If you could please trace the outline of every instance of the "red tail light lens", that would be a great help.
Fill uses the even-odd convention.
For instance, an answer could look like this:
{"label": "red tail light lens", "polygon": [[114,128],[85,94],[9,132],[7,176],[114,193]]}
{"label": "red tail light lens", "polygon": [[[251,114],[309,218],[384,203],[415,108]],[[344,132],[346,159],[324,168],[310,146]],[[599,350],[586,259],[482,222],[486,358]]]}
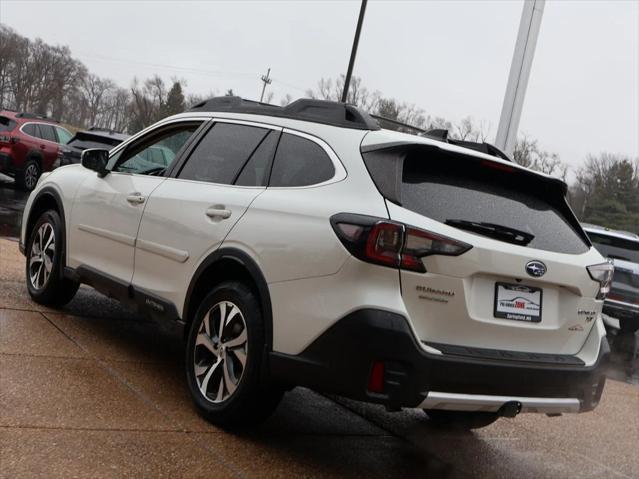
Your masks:
{"label": "red tail light lens", "polygon": [[403,232],[400,225],[386,222],[377,222],[371,229],[367,237],[365,251],[365,256],[372,261],[391,266],[397,266],[402,245],[403,236]]}
{"label": "red tail light lens", "polygon": [[426,271],[421,258],[431,255],[445,255],[454,256],[461,255],[473,247],[469,244],[427,231],[408,226],[403,224],[375,217],[343,213],[331,217],[331,223],[338,237],[351,254],[361,260],[376,264],[420,272]]}
{"label": "red tail light lens", "polygon": [[384,385],[384,381],[385,367],[383,362],[379,361],[375,361],[372,366],[368,384],[368,391],[375,393],[383,393]]}

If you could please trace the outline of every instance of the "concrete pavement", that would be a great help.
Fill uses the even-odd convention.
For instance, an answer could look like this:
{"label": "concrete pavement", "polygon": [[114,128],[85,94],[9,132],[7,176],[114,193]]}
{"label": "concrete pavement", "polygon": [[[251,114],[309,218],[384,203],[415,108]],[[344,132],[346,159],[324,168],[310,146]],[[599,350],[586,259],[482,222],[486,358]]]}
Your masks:
{"label": "concrete pavement", "polygon": [[591,413],[553,418],[525,414],[513,419],[502,419],[490,427],[472,433],[446,432],[433,428],[419,411],[388,413],[382,408],[318,394],[299,387],[286,395],[275,415],[253,433],[241,435],[228,433],[201,420],[191,405],[183,375],[183,349],[180,329],[173,324],[152,322],[129,311],[85,286],[65,309],[56,311],[37,305],[29,299],[24,282],[24,261],[14,241],[0,239],[0,478],[137,477],[415,477],[622,478],[639,477],[639,386],[609,379],[600,407]]}

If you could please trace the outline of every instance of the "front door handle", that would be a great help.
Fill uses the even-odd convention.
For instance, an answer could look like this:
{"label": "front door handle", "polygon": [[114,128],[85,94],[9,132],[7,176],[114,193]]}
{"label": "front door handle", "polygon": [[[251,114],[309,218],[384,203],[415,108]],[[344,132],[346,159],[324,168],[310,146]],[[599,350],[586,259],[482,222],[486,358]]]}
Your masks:
{"label": "front door handle", "polygon": [[126,197],[126,199],[130,204],[135,205],[143,204],[145,201],[145,197],[139,194],[131,194]]}
{"label": "front door handle", "polygon": [[217,218],[226,219],[230,217],[232,213],[231,211],[220,206],[213,206],[215,207],[211,207],[206,210],[206,215],[211,218]]}

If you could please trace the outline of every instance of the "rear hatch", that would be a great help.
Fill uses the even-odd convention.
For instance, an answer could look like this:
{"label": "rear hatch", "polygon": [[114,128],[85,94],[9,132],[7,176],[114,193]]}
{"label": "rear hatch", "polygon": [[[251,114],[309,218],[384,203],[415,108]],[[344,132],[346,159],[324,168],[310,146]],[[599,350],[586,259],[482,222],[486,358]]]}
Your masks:
{"label": "rear hatch", "polygon": [[600,285],[591,279],[586,266],[604,262],[603,258],[593,249],[564,199],[565,183],[484,155],[477,155],[460,148],[444,149],[431,144],[396,144],[389,147],[363,146],[362,153],[373,180],[386,198],[390,219],[469,244],[472,248],[459,256],[432,255],[422,258],[426,272],[400,271],[403,298],[417,336],[424,342],[440,349],[447,349],[444,345],[491,350],[556,354],[575,354],[581,349],[601,308],[601,301],[594,300]]}

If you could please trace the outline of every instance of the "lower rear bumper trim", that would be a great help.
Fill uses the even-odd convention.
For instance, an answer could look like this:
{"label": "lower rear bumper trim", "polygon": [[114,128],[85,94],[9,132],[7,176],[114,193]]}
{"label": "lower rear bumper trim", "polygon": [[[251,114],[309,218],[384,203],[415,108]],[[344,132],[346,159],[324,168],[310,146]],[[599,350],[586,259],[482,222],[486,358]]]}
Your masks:
{"label": "lower rear bumper trim", "polygon": [[438,409],[456,411],[468,411],[497,412],[508,402],[517,402],[521,404],[521,412],[527,412],[553,414],[568,413],[578,413],[581,409],[581,401],[576,398],[553,398],[483,395],[451,393],[431,391],[419,407],[425,409]]}

